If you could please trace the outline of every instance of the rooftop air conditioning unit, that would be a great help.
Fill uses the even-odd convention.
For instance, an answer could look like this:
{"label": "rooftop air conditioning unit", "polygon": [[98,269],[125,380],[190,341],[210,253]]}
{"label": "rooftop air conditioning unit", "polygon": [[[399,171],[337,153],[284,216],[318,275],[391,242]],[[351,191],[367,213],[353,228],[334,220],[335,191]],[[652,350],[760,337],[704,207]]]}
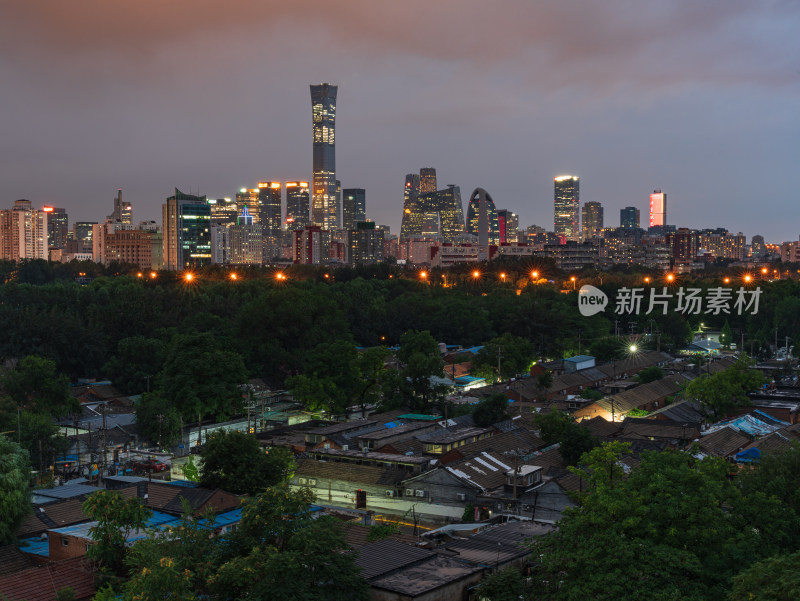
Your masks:
{"label": "rooftop air conditioning unit", "polygon": [[424,497],[425,495],[425,491],[423,490],[415,490],[415,496],[418,497]]}
{"label": "rooftop air conditioning unit", "polygon": [[346,444],[341,446],[341,450],[346,451],[350,450],[349,449],[349,445]]}
{"label": "rooftop air conditioning unit", "polygon": [[414,492],[413,489],[405,489],[405,496],[409,497],[414,496]]}
{"label": "rooftop air conditioning unit", "polygon": [[394,497],[395,495],[395,491],[393,490],[386,490],[385,493],[386,497]]}

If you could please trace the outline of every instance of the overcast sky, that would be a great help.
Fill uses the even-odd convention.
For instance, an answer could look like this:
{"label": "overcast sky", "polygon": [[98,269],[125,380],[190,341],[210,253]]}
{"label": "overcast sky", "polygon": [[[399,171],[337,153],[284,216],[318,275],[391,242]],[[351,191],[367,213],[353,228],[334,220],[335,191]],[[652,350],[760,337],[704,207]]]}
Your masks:
{"label": "overcast sky", "polygon": [[134,205],[134,219],[161,219],[160,206],[175,187],[219,198],[263,180],[312,179],[310,83],[337,83],[337,175],[344,187],[366,187],[368,217],[399,232],[404,175],[425,166],[437,167],[440,186],[459,184],[465,204],[475,186],[488,190],[498,206],[518,212],[521,227],[535,223],[553,229],[553,176],[567,173],[581,176],[581,200],[603,203],[606,225],[619,225],[619,208],[633,204],[646,213],[649,192],[658,187],[668,193],[668,222],[679,226],[727,228],[776,241],[799,239],[800,201],[797,184],[800,130],[800,3],[795,0],[500,0],[308,1],[220,0],[18,0],[0,4],[0,208],[20,198],[67,208],[71,220],[102,220],[110,211],[117,187]]}

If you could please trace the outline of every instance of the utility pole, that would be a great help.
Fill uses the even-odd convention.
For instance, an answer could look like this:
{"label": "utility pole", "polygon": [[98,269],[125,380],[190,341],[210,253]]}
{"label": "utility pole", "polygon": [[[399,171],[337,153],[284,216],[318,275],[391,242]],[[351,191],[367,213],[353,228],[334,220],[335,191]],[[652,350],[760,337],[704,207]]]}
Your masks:
{"label": "utility pole", "polygon": [[776,325],[775,330],[775,356],[777,359],[778,343],[778,328]]}
{"label": "utility pole", "polygon": [[502,347],[502,346],[498,345],[497,355],[498,363],[498,380],[502,382],[501,369]]}
{"label": "utility pole", "polygon": [[76,441],[77,473],[80,477],[80,436],[78,428],[78,418],[75,418]]}
{"label": "utility pole", "polygon": [[582,354],[581,353],[581,342],[582,330],[579,329],[578,332],[578,355]]}
{"label": "utility pole", "polygon": [[107,443],[107,439],[106,432],[107,434],[106,417],[106,407],[104,404],[102,407],[103,429],[103,461],[102,459],[103,470],[100,474],[99,481],[102,482],[106,468]]}
{"label": "utility pole", "polygon": [[614,321],[615,331],[615,337],[617,337],[619,336],[618,329],[619,320],[615,319]]}

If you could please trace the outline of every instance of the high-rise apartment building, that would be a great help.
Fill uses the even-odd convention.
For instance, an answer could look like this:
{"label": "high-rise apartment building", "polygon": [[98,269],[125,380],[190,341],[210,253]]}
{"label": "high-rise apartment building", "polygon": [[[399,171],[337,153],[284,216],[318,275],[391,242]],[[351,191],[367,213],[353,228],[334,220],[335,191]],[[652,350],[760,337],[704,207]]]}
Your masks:
{"label": "high-rise apartment building", "polygon": [[580,195],[579,176],[563,175],[554,178],[554,233],[558,236],[562,236],[568,241],[578,241],[580,232],[579,208],[580,204]]}
{"label": "high-rise apartment building", "polygon": [[114,202],[112,214],[107,217],[107,220],[112,221],[119,221],[126,225],[133,225],[132,214],[132,203],[122,200],[122,189],[118,189],[118,192],[114,199]]}
{"label": "high-rise apartment building", "polygon": [[432,193],[437,190],[437,182],[436,169],[429,167],[420,168],[419,185],[419,194],[425,194]]}
{"label": "high-rise apartment building", "polygon": [[352,264],[365,264],[381,262],[384,258],[384,249],[385,235],[383,230],[375,227],[375,223],[360,221],[355,224],[355,227],[348,231],[348,262]]}
{"label": "high-rise apartment building", "polygon": [[342,190],[342,227],[349,231],[355,229],[356,223],[366,221],[365,198],[365,189],[361,188],[352,188]]}
{"label": "high-rise apartment building", "polygon": [[483,188],[476,188],[470,198],[467,214],[466,227],[467,233],[471,234],[478,237],[478,241],[481,246],[494,245],[498,245],[500,241],[499,225],[497,211],[494,203],[490,195]]}
{"label": "high-rise apartment building", "polygon": [[667,225],[667,195],[657,188],[650,196],[649,225],[651,227],[662,227]]}
{"label": "high-rise apartment building", "polygon": [[584,204],[582,208],[582,240],[588,240],[592,238],[599,237],[604,226],[603,209],[601,203],[594,201],[589,201]]}
{"label": "high-rise apartment building", "polygon": [[310,86],[312,107],[313,137],[313,168],[311,221],[326,230],[337,229],[339,225],[339,209],[336,192],[337,188],[335,158],[335,122],[337,91],[337,86],[325,83]]}
{"label": "high-rise apartment building", "polygon": [[288,229],[301,229],[309,224],[309,186],[308,182],[298,181],[300,182],[286,182],[286,224]]}
{"label": "high-rise apartment building", "polygon": [[637,229],[641,227],[640,222],[640,210],[635,207],[626,207],[620,210],[620,227],[628,229]]}
{"label": "high-rise apartment building", "polygon": [[317,225],[308,225],[302,230],[296,230],[293,232],[294,236],[294,263],[311,264],[319,264],[328,262],[331,241],[331,236],[329,231],[323,229]]}
{"label": "high-rise apartment building", "polygon": [[69,229],[68,216],[65,209],[46,206],[42,209],[47,215],[47,229],[48,247],[52,249],[62,249],[66,247]]}
{"label": "high-rise apartment building", "polygon": [[15,261],[26,259],[48,259],[48,236],[47,213],[41,210],[33,209],[31,201],[27,200],[16,200],[11,210],[0,210],[0,259]]}
{"label": "high-rise apartment building", "polygon": [[209,265],[212,259],[210,233],[211,209],[206,197],[186,194],[175,188],[175,194],[166,199],[166,203],[162,205],[163,233],[163,260],[165,269],[176,270]]}
{"label": "high-rise apartment building", "polygon": [[282,186],[280,182],[259,182],[258,187],[259,193],[260,223],[264,236],[276,236],[281,233],[282,209]]}

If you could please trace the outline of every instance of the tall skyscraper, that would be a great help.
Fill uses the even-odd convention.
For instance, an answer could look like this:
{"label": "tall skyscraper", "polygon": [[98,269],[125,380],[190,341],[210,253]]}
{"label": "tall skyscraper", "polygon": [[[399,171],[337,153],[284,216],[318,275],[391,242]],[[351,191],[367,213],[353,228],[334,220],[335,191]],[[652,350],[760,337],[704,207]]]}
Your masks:
{"label": "tall skyscraper", "polygon": [[518,238],[519,218],[517,214],[511,211],[504,209],[497,209],[499,235],[500,243],[514,243],[518,242]]}
{"label": "tall skyscraper", "polygon": [[415,212],[420,190],[420,176],[417,174],[407,174],[405,178],[403,212],[400,235],[401,239],[405,239],[413,235],[417,235],[423,226],[422,221],[417,222],[417,219],[424,220],[424,216],[419,215]]}
{"label": "tall skyscraper", "polygon": [[562,236],[568,241],[578,241],[580,230],[579,214],[580,196],[579,176],[563,175],[554,178],[554,233],[558,236]]}
{"label": "tall skyscraper", "polygon": [[76,249],[72,252],[93,252],[93,235],[94,227],[98,222],[75,222],[73,225],[72,234],[72,238],[76,243]]}
{"label": "tall skyscraper", "polygon": [[15,261],[23,259],[48,259],[48,236],[47,213],[33,208],[30,200],[16,200],[11,210],[0,210],[0,259]]}
{"label": "tall skyscraper", "polygon": [[264,236],[276,236],[281,233],[282,205],[282,186],[280,182],[259,182],[258,186],[259,194],[260,222]]}
{"label": "tall skyscraper", "polygon": [[384,258],[384,246],[385,236],[383,230],[375,227],[375,222],[370,222],[358,221],[355,226],[348,231],[348,262],[351,264],[363,264],[381,262]]}
{"label": "tall skyscraper", "polygon": [[287,228],[291,230],[296,229],[301,229],[309,224],[309,186],[308,182],[286,182],[287,197],[286,200],[286,220]]}
{"label": "tall skyscraper", "polygon": [[437,190],[437,183],[436,168],[420,168],[420,177],[419,194],[426,194],[434,192]]}
{"label": "tall skyscraper", "polygon": [[175,188],[175,194],[166,199],[166,203],[162,205],[163,230],[163,261],[165,269],[174,270],[210,265],[212,256],[211,249],[210,231],[211,209],[206,197],[186,194]]}
{"label": "tall skyscraper", "polygon": [[211,212],[211,225],[217,225],[235,223],[237,218],[237,205],[236,201],[230,198],[219,198],[215,199],[208,199]]}
{"label": "tall skyscraper", "polygon": [[478,236],[480,246],[494,245],[498,245],[500,241],[500,237],[497,210],[491,197],[483,188],[476,188],[471,196],[468,207],[466,225],[467,233]]}
{"label": "tall skyscraper", "polygon": [[628,229],[638,229],[641,227],[640,222],[640,210],[635,207],[626,207],[620,210],[620,227]]}
{"label": "tall skyscraper", "polygon": [[122,189],[118,189],[117,195],[114,199],[114,207],[111,215],[107,216],[107,220],[112,221],[120,221],[126,225],[133,225],[132,214],[132,203],[122,200]]}
{"label": "tall skyscraper", "polygon": [[342,190],[342,227],[349,231],[355,229],[355,224],[359,222],[366,222],[365,197],[365,189],[361,188],[352,188]]}
{"label": "tall skyscraper", "polygon": [[431,223],[435,218],[434,214],[438,214],[438,221],[442,238],[446,242],[453,242],[459,236],[464,233],[464,221],[462,201],[459,186],[451,185],[445,189],[426,194],[413,196],[413,187],[417,180],[411,176],[410,184],[407,176],[407,201],[404,211],[401,237],[405,238],[422,236],[426,225]]}
{"label": "tall skyscraper", "polygon": [[594,201],[585,202],[582,208],[582,237],[584,241],[595,237],[599,237],[604,226],[603,209],[601,203]]}
{"label": "tall skyscraper", "polygon": [[313,161],[312,204],[311,221],[326,230],[337,229],[339,225],[339,209],[336,200],[335,131],[335,122],[337,86],[325,83],[310,86],[312,106],[313,134]]}
{"label": "tall skyscraper", "polygon": [[650,196],[650,209],[649,226],[652,227],[663,226],[667,225],[667,195],[657,188]]}
{"label": "tall skyscraper", "polygon": [[240,215],[246,206],[250,215],[252,216],[255,224],[261,224],[261,199],[258,188],[250,189],[242,187],[236,195],[236,209],[237,215]]}
{"label": "tall skyscraper", "polygon": [[68,215],[64,208],[57,208],[46,206],[41,209],[48,215],[47,222],[47,227],[48,247],[51,248],[61,249],[65,248],[68,237],[69,226],[68,221]]}

